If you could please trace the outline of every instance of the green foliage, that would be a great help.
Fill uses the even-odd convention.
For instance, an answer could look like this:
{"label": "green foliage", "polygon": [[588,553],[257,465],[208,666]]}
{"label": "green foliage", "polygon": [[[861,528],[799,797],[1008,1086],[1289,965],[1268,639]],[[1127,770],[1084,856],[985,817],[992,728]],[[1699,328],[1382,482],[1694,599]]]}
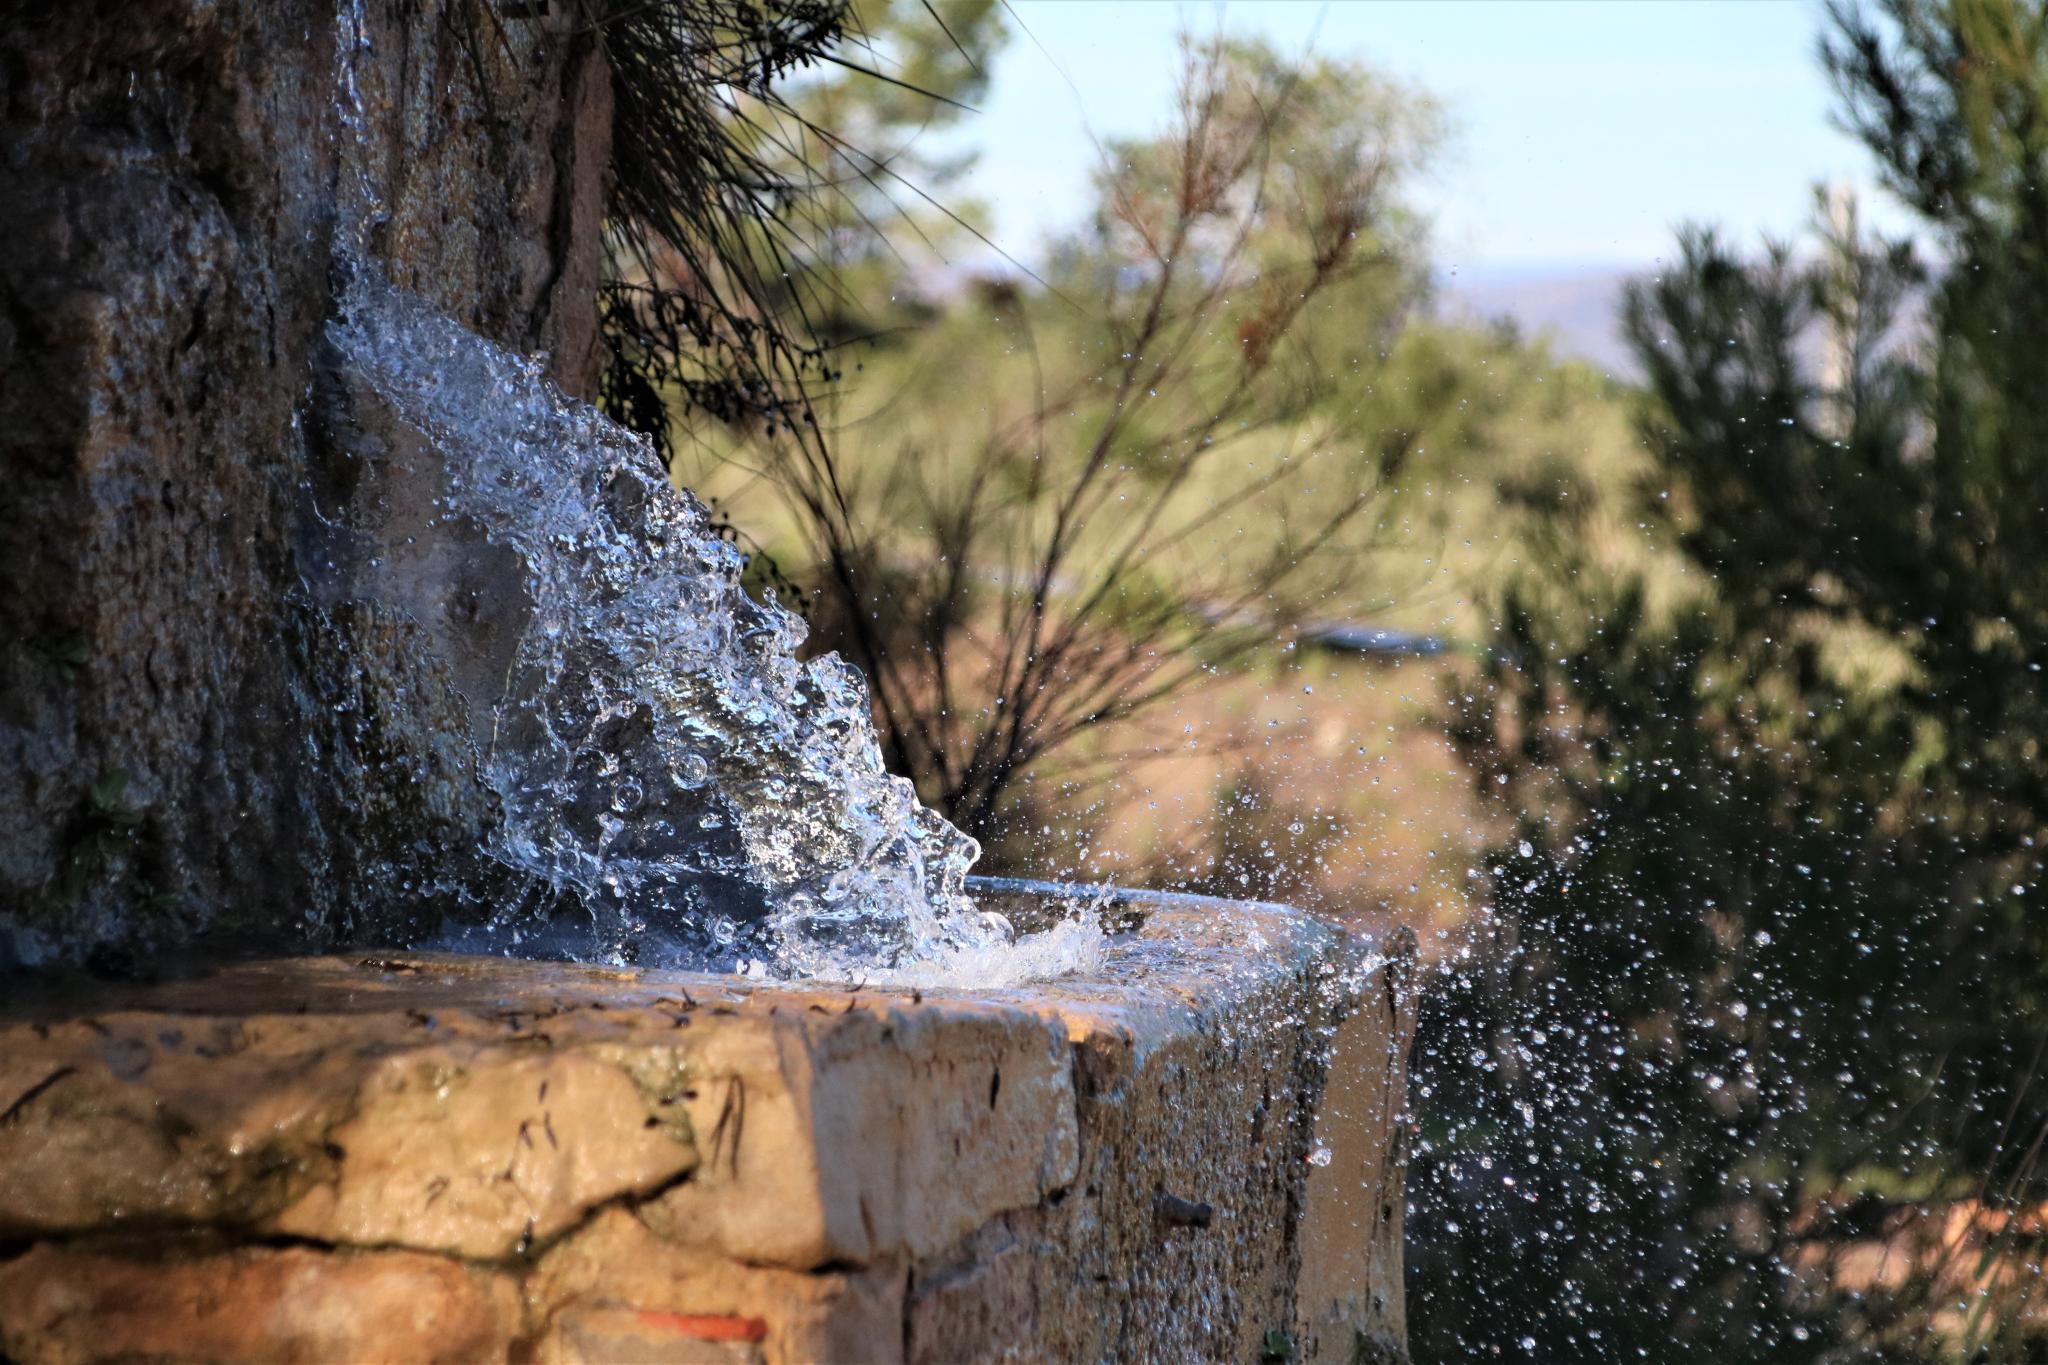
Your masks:
{"label": "green foliage", "polygon": [[947,4],[948,17],[915,0],[788,0],[764,7],[746,0],[661,0],[602,6],[588,29],[610,65],[614,130],[607,210],[609,259],[602,301],[607,358],[600,398],[609,416],[651,437],[666,455],[678,416],[791,427],[807,419],[806,384],[834,378],[831,354],[843,305],[837,272],[884,241],[876,220],[902,216],[900,201],[930,203],[928,192],[960,167],[916,154],[916,134],[943,123],[985,84],[987,56],[1001,28],[993,0]]}
{"label": "green foliage", "polygon": [[[607,208],[607,267],[600,302],[604,364],[597,398],[609,417],[646,436],[672,465],[682,438],[699,429],[780,432],[821,462],[810,389],[839,380],[834,352],[866,329],[852,320],[850,297],[899,221],[929,241],[933,215],[903,208],[936,206],[932,193],[967,163],[920,155],[916,136],[955,117],[986,83],[988,56],[1002,29],[995,0],[948,0],[946,16],[923,0],[787,0],[765,7],[748,0],[662,0],[601,6],[588,30],[608,58],[615,109]],[[755,554],[757,577],[790,592],[773,562]]]}
{"label": "green foliage", "polygon": [[[1644,502],[1704,589],[1664,611],[1647,610],[1641,588],[1573,570],[1509,594],[1493,663],[1455,712],[1460,743],[1518,831],[1484,858],[1494,895],[1469,964],[1433,1001],[1418,1058],[1419,1107],[1431,1123],[1415,1173],[1414,1324],[1418,1359],[1796,1360],[2010,1358],[2033,1281],[2009,1279],[2010,1237],[1959,1271],[1941,1216],[1959,1204],[1998,1219],[2048,1196],[2036,1159],[2048,1115],[2037,1069],[2048,1032],[2048,933],[2039,916],[2048,658],[2048,411],[2048,50],[2039,13],[2001,0],[1894,1],[1882,17],[1839,9],[1824,60],[1892,188],[1922,215],[1946,259],[1924,298],[1926,336],[1906,319],[1923,277],[1904,247],[1865,244],[1839,214],[1811,260],[1777,247],[1744,262],[1707,232],[1686,235],[1678,268],[1630,293],[1625,324],[1649,379],[1642,433],[1655,467]],[[1883,1283],[1839,1279],[1828,1258],[1856,1242],[1888,1244],[1903,1271]],[[1967,1313],[1952,1310],[1974,1272],[1996,1283]],[[1858,673],[1844,662],[1862,653],[1899,665]]]}
{"label": "green foliage", "polygon": [[[1004,37],[1003,10],[994,0],[949,0],[942,8],[923,0],[852,0],[848,11],[846,40],[830,57],[838,69],[830,78],[811,81],[791,93],[791,106],[801,117],[801,136],[781,148],[809,175],[875,192],[871,199],[848,193],[826,199],[840,211],[834,225],[843,226],[865,213],[870,219],[896,217],[904,207],[936,212],[929,199],[970,163],[966,153],[940,159],[929,150],[927,135],[960,121],[986,90],[991,59]],[[869,249],[887,250],[878,234]]]}
{"label": "green foliage", "polygon": [[801,410],[801,380],[823,363],[808,323],[810,299],[781,285],[802,240],[808,196],[767,146],[781,120],[795,117],[782,90],[792,74],[820,63],[843,38],[849,14],[845,0],[791,0],[764,10],[747,0],[620,0],[599,10],[588,29],[609,64],[614,126],[606,207],[609,262],[599,304],[607,359],[599,399],[607,414],[667,448],[673,400],[725,420],[789,421]]}
{"label": "green foliage", "polygon": [[1354,68],[1322,64],[1294,70],[1261,46],[1219,40],[1190,46],[1176,118],[1160,139],[1113,148],[1092,222],[1060,251],[1044,290],[991,281],[971,303],[912,320],[894,303],[889,319],[918,326],[871,342],[861,389],[819,395],[820,437],[714,450],[684,481],[721,490],[751,526],[771,526],[776,555],[806,589],[821,644],[840,649],[869,675],[886,753],[940,809],[985,839],[998,833],[1018,779],[1047,754],[1236,666],[1311,607],[1357,585],[1373,530],[1365,512],[1452,400],[1448,391],[1397,385],[1383,401],[1360,406],[1354,380],[1381,374],[1421,283],[1401,191],[1435,135],[1427,102]]}
{"label": "green foliage", "polygon": [[807,320],[828,350],[867,334],[876,323],[868,298],[884,273],[976,234],[967,214],[953,207],[951,189],[973,160],[971,149],[945,153],[936,135],[966,117],[987,86],[991,58],[1004,36],[1004,10],[993,0],[949,0],[942,8],[923,0],[847,0],[844,39],[824,55],[825,73],[791,84],[777,117],[759,119],[751,129],[761,155],[801,192],[802,222],[785,287],[814,306]]}

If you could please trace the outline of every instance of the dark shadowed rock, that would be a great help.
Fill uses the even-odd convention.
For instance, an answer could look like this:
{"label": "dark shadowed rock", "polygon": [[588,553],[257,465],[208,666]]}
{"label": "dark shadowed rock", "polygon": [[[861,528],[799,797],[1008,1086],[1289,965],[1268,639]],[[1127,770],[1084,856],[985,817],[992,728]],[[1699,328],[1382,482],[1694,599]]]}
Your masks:
{"label": "dark shadowed rock", "polygon": [[9,6],[0,75],[0,576],[0,961],[105,958],[117,966],[194,935],[309,945],[401,936],[441,913],[433,890],[458,883],[494,810],[476,780],[471,728],[458,695],[403,617],[354,602],[326,564],[314,507],[351,481],[316,380],[336,280],[337,186],[360,172],[380,188],[388,215],[371,240],[394,280],[500,344],[552,354],[552,376],[572,393],[591,391],[597,363],[595,303],[609,94],[604,63],[567,6],[530,21],[472,3],[369,4],[357,78],[370,134],[359,144],[338,114],[335,8],[317,0]]}

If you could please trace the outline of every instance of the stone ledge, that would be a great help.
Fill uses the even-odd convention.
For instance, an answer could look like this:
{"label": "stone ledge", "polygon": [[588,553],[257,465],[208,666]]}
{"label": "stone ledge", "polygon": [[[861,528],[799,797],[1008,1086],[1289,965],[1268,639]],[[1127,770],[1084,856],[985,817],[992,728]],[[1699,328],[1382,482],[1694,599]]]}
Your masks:
{"label": "stone ledge", "polygon": [[0,1014],[0,1354],[27,1362],[116,1359],[146,1340],[161,1359],[251,1359],[457,1358],[974,1360],[1016,1351],[1056,1358],[1252,1359],[1277,1332],[1307,1359],[1348,1359],[1361,1341],[1400,1341],[1401,1076],[1410,1021],[1403,975],[1357,941],[1278,907],[1162,898],[1095,976],[1011,990],[906,992],[753,985],[733,978],[423,954],[253,962],[145,986],[20,990]]}

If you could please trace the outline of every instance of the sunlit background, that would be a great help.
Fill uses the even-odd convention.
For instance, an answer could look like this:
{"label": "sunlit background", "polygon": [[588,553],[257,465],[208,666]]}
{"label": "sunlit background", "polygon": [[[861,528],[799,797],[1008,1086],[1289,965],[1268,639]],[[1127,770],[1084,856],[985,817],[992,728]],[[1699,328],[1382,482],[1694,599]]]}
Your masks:
{"label": "sunlit background", "polygon": [[[1440,165],[1417,185],[1415,200],[1432,221],[1444,304],[1483,317],[1507,315],[1555,334],[1563,350],[1608,364],[1629,364],[1614,320],[1622,278],[1667,259],[1679,224],[1710,220],[1740,238],[1793,237],[1805,226],[1814,185],[1844,185],[1868,197],[1874,179],[1863,149],[1836,125],[1828,81],[1814,57],[1826,12],[1807,0],[1515,3],[1510,0],[1259,0],[1231,5],[1179,5],[1159,0],[1010,0],[1017,37],[997,52],[978,116],[932,137],[941,147],[978,154],[960,192],[986,207],[989,236],[1001,253],[1029,264],[1089,210],[1088,168],[1100,163],[1100,142],[1155,132],[1173,96],[1181,34],[1222,31],[1263,37],[1283,51],[1351,59],[1439,98],[1450,116],[1451,138]],[[1000,269],[1001,255],[984,247],[953,255],[964,266]],[[1902,229],[1903,216],[1878,202],[1872,223]]]}
{"label": "sunlit background", "polygon": [[[808,510],[837,495],[773,446],[734,453],[723,429],[679,442],[678,478],[708,492],[810,606],[818,637],[870,671],[889,757],[986,848],[983,868],[1283,900],[1376,932],[1412,925],[1434,970],[1416,1063],[1409,1287],[1418,1360],[2040,1360],[2043,1111],[2042,750],[2048,323],[2048,16],[2020,0],[1882,0],[1866,8],[1797,3],[897,3],[860,50],[881,75],[928,85],[924,104],[829,78],[807,109],[863,136],[866,159],[830,150],[845,211],[826,211],[833,374],[818,390],[821,442],[860,529],[841,535]],[[975,59],[915,21],[947,19],[987,36]]]}

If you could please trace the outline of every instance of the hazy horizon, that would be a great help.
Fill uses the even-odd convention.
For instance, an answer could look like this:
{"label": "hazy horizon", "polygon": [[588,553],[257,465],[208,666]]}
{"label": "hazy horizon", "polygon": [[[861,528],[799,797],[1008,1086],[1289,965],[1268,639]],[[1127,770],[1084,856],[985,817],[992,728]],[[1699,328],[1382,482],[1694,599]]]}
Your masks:
{"label": "hazy horizon", "polygon": [[[1581,2],[1528,6],[1473,0],[1275,1],[1227,6],[1064,0],[1008,0],[1009,41],[998,52],[979,111],[934,139],[947,150],[977,148],[981,158],[951,196],[985,205],[996,247],[1022,263],[1037,261],[1049,236],[1076,222],[1085,210],[1098,142],[1148,133],[1170,106],[1179,31],[1224,29],[1265,37],[1282,51],[1355,60],[1439,99],[1453,130],[1439,164],[1416,185],[1414,198],[1431,223],[1434,259],[1468,280],[1650,268],[1667,256],[1677,226],[1690,221],[1717,223],[1740,241],[1801,231],[1814,183],[1839,181],[1859,191],[1877,224],[1896,228],[1899,218],[1878,193],[1862,146],[1830,123],[1832,93],[1815,55],[1825,13],[1802,0],[1766,0],[1740,5],[1678,0],[1643,7]],[[999,261],[996,253],[977,249],[956,264]]]}

